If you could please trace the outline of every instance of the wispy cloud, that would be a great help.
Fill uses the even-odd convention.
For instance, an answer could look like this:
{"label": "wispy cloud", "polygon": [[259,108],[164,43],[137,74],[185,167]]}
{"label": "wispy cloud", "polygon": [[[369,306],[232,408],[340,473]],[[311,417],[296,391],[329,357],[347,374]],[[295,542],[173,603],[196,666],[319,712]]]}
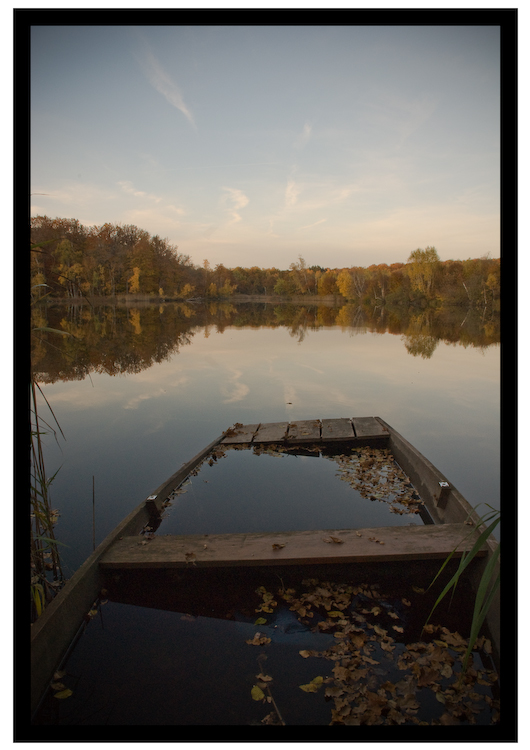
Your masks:
{"label": "wispy cloud", "polygon": [[302,133],[298,135],[294,143],[295,148],[301,149],[305,147],[309,141],[311,137],[312,128],[311,124],[306,122],[303,128]]}
{"label": "wispy cloud", "polygon": [[146,193],[142,191],[136,191],[130,181],[119,181],[117,184],[121,187],[124,192],[134,195],[136,197],[145,197]]}
{"label": "wispy cloud", "polygon": [[181,92],[179,88],[152,52],[147,40],[138,32],[136,36],[140,43],[140,49],[135,51],[135,55],[147,78],[155,90],[165,97],[169,104],[181,111],[186,117],[191,124],[195,127],[195,123],[193,115],[185,103]]}
{"label": "wispy cloud", "polygon": [[287,185],[285,192],[285,203],[286,207],[291,207],[295,205],[297,201],[300,189],[296,187],[296,183],[292,180],[290,180]]}
{"label": "wispy cloud", "polygon": [[249,202],[249,198],[239,189],[227,187],[222,187],[225,192],[223,196],[223,202],[230,202],[231,206],[227,210],[231,217],[230,224],[239,222],[243,219],[237,211],[247,206]]}
{"label": "wispy cloud", "polygon": [[138,190],[134,187],[133,183],[129,181],[118,181],[117,185],[118,184],[124,192],[139,198],[147,198],[159,204],[162,200],[162,198],[153,194],[149,194],[144,191]]}
{"label": "wispy cloud", "polygon": [[302,230],[314,227],[327,221],[327,219],[325,218],[318,221],[308,225],[303,226],[298,228],[300,230]]}

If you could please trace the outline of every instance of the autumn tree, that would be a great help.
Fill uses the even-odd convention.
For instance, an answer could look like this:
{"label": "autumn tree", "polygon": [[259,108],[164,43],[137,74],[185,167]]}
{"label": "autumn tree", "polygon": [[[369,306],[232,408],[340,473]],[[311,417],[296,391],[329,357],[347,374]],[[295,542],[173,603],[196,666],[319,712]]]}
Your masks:
{"label": "autumn tree", "polygon": [[366,269],[358,267],[353,267],[349,269],[342,269],[337,277],[337,286],[340,293],[346,300],[361,299],[366,293],[368,280],[369,276]]}
{"label": "autumn tree", "polygon": [[407,261],[408,265],[407,269],[414,289],[427,296],[431,296],[436,275],[440,266],[440,259],[436,250],[434,247],[427,247],[425,250],[417,249],[411,253]]}
{"label": "autumn tree", "polygon": [[318,294],[323,296],[328,295],[332,295],[337,294],[338,290],[336,273],[328,269],[325,273],[319,272],[320,276],[318,280]]}
{"label": "autumn tree", "polygon": [[298,293],[303,294],[307,293],[311,287],[311,282],[314,275],[308,267],[303,257],[300,254],[298,262],[292,263],[290,265],[290,275]]}

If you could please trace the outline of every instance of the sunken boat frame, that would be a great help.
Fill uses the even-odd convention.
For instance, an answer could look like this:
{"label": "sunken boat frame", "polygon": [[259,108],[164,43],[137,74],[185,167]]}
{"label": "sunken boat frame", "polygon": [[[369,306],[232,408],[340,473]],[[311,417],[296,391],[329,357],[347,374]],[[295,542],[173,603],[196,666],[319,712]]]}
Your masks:
{"label": "sunken boat frame", "polygon": [[[449,551],[459,558],[484,529],[477,513],[443,474],[405,438],[378,416],[244,425],[235,425],[213,441],[164,482],[132,511],[96,549],[67,582],[31,627],[31,714],[35,713],[47,691],[54,674],[65,660],[88,619],[88,613],[98,599],[109,571],[125,568],[157,568],[186,567],[190,561],[188,551],[192,542],[203,554],[193,554],[193,565],[200,567],[246,567],[259,565],[344,564],[357,566],[379,562],[444,559]],[[373,529],[347,529],[279,534],[209,535],[208,546],[195,537],[159,537],[141,547],[144,557],[138,557],[138,536],[147,527],[157,529],[170,495],[220,446],[250,447],[274,442],[287,448],[311,443],[326,447],[341,443],[387,447],[399,465],[411,480],[433,522],[430,526],[389,527]],[[473,589],[477,590],[485,568],[498,546],[498,541],[490,536],[465,574]],[[492,642],[494,661],[499,672],[500,648],[500,588],[487,613],[485,623]],[[317,536],[330,533],[339,535],[343,544],[316,544]],[[385,549],[369,543],[370,531],[385,541]],[[495,566],[500,569],[500,556]]]}

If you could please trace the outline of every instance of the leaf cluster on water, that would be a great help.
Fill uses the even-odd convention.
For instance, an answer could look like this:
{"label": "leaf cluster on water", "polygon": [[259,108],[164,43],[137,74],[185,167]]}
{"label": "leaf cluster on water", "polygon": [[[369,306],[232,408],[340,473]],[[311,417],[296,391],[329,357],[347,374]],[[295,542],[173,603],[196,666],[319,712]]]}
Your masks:
{"label": "leaf cluster on water", "polygon": [[350,456],[342,454],[331,459],[339,464],[338,474],[341,480],[345,481],[363,497],[375,501],[385,502],[389,504],[391,512],[397,514],[412,513],[417,514],[422,501],[405,472],[399,467],[389,449],[379,449],[368,447],[364,447],[355,450]]}
{"label": "leaf cluster on water", "polygon": [[[330,724],[361,725],[449,725],[476,724],[478,715],[482,724],[486,717],[492,725],[500,719],[500,704],[495,692],[498,676],[494,670],[483,666],[491,652],[491,642],[483,634],[470,646],[475,658],[465,672],[463,667],[469,643],[464,637],[442,625],[427,625],[423,631],[424,639],[406,643],[402,634],[414,607],[413,602],[425,593],[420,587],[411,587],[410,597],[402,596],[398,599],[383,594],[377,584],[350,585],[306,578],[301,592],[282,586],[275,595],[261,585],[256,591],[263,603],[255,611],[269,611],[283,605],[296,613],[300,622],[310,625],[313,632],[332,634],[337,642],[323,652],[305,648],[299,651],[301,658],[316,660],[315,677],[298,688],[307,694],[321,692],[325,700],[332,702]],[[271,640],[259,632],[247,644],[268,646]],[[262,685],[259,681],[252,687],[252,699],[266,700]],[[437,710],[428,696],[429,692],[436,699]],[[271,723],[270,713],[261,723]],[[425,715],[424,705],[429,706]]]}

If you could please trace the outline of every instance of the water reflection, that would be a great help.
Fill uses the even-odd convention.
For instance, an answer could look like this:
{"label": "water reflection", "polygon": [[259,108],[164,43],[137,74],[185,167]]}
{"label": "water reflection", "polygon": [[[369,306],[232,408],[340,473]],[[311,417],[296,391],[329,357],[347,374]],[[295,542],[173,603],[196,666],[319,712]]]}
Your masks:
{"label": "water reflection", "polygon": [[81,380],[93,373],[120,374],[137,373],[166,360],[189,344],[199,332],[206,338],[213,332],[222,333],[229,328],[286,328],[293,339],[300,345],[311,331],[337,326],[354,336],[370,332],[400,335],[407,352],[413,356],[428,359],[432,357],[440,341],[483,349],[500,341],[500,322],[498,314],[484,319],[477,311],[458,308],[426,309],[376,308],[372,309],[353,304],[339,306],[317,305],[215,302],[202,304],[182,303],[101,306],[93,308],[90,304],[40,306],[33,310],[32,328],[56,328],[71,335],[62,337],[42,330],[34,334],[32,344],[32,364],[38,380],[44,383],[71,380]]}

